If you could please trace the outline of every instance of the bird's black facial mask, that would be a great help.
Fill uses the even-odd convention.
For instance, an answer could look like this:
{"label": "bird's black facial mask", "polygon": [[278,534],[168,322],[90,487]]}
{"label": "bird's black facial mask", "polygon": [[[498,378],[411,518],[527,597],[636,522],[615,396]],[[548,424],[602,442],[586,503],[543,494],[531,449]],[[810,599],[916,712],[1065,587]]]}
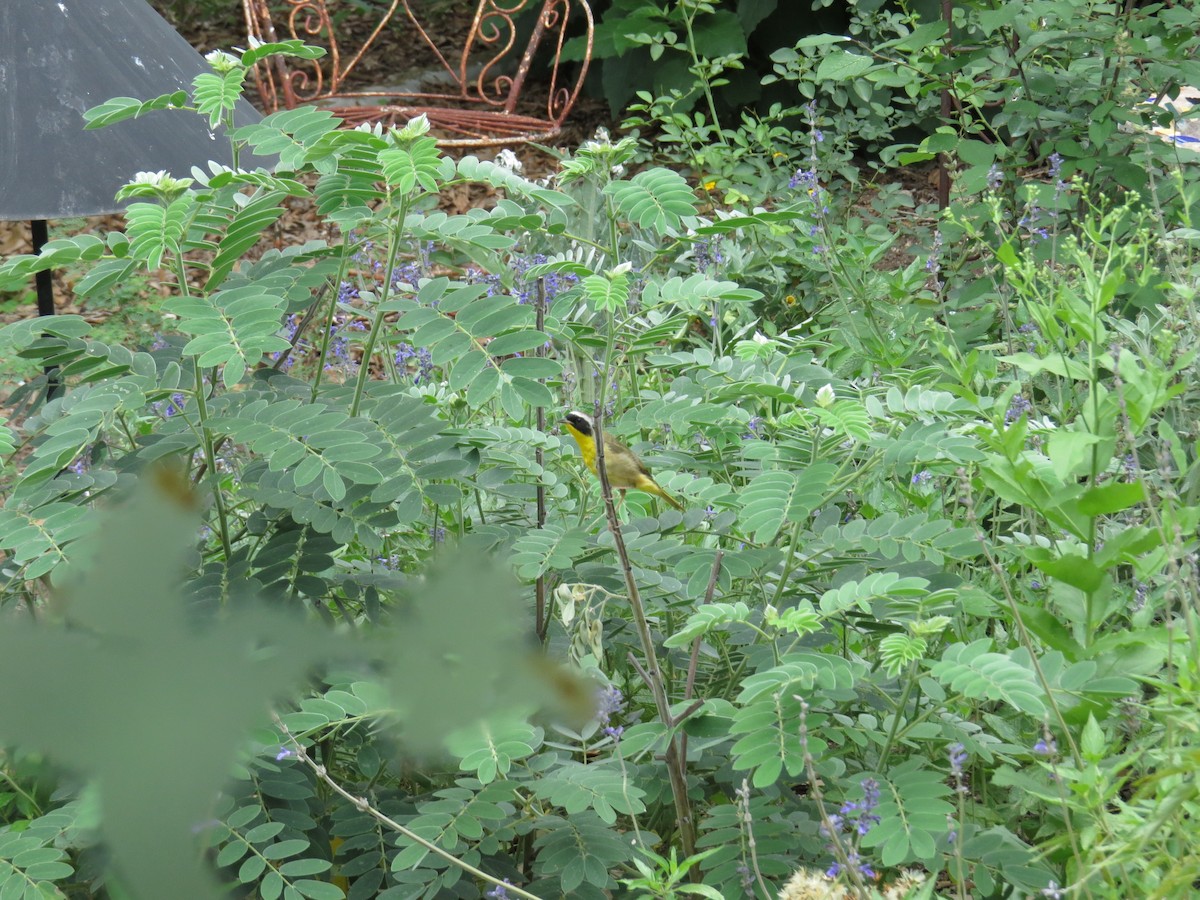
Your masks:
{"label": "bird's black facial mask", "polygon": [[589,436],[593,434],[593,429],[592,422],[585,416],[576,412],[571,412],[565,417],[565,421],[581,433]]}

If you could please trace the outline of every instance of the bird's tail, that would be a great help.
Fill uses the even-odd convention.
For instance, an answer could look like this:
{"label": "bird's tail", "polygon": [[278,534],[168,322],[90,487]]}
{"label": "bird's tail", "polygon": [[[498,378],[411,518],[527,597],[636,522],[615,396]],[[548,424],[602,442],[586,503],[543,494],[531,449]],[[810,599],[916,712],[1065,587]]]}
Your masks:
{"label": "bird's tail", "polygon": [[679,511],[684,512],[685,508],[679,501],[664,490],[657,483],[652,481],[650,486],[644,486],[643,489],[661,498]]}

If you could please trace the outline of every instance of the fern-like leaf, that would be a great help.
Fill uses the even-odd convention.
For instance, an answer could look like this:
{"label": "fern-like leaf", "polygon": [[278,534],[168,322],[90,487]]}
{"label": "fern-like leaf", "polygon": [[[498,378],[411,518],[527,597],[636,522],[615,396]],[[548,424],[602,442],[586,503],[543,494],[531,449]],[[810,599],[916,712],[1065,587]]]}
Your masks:
{"label": "fern-like leaf", "polygon": [[83,117],[86,123],[85,130],[97,129],[129,119],[139,117],[147,112],[171,108],[180,108],[186,105],[188,98],[186,91],[181,90],[159,96],[147,101],[140,101],[134,98],[124,97],[113,98],[84,112]]}
{"label": "fern-like leaf", "polygon": [[265,353],[280,351],[289,347],[289,342],[278,334],[285,299],[253,285],[218,292],[210,297],[200,296],[178,298],[165,304],[163,308],[179,317],[179,329],[196,336],[182,349],[185,355],[197,357],[201,367],[224,366],[222,377],[225,386],[230,387],[241,382],[248,369],[256,365]]}
{"label": "fern-like leaf", "polygon": [[436,139],[423,135],[404,147],[389,147],[379,152],[379,160],[385,180],[403,194],[409,194],[419,185],[424,191],[437,192],[440,180],[440,156]]}
{"label": "fern-like leaf", "polygon": [[199,112],[208,115],[210,127],[214,128],[222,122],[226,114],[232,112],[241,94],[247,70],[235,67],[222,75],[214,72],[206,72],[196,76],[193,81],[193,97]]}
{"label": "fern-like leaf", "polygon": [[1018,711],[1039,719],[1047,713],[1043,693],[1032,670],[1020,664],[1005,654],[990,652],[991,642],[988,638],[968,644],[954,644],[948,647],[941,660],[931,668],[931,674],[944,685],[972,699],[1005,702]]}
{"label": "fern-like leaf", "polygon": [[669,231],[681,229],[684,217],[694,216],[696,209],[696,199],[685,179],[674,171],[662,168],[652,168],[639,173],[628,181],[611,182],[604,189],[605,193],[612,196],[619,212],[640,228],[651,230],[661,235]]}
{"label": "fern-like leaf", "polygon": [[147,269],[152,270],[160,268],[165,254],[179,255],[187,219],[194,202],[187,194],[178,198],[165,207],[156,203],[131,203],[126,210],[127,230],[131,240],[130,253],[141,260]]}

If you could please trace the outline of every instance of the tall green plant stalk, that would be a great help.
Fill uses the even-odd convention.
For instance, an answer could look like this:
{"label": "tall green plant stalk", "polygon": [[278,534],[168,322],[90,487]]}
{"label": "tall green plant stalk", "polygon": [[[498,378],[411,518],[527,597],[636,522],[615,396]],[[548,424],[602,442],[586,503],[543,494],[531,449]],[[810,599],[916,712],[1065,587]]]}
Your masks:
{"label": "tall green plant stalk", "polygon": [[342,242],[341,255],[338,271],[333,281],[331,293],[332,295],[328,309],[322,334],[318,363],[311,393],[311,402],[315,402],[318,396],[332,335],[332,330],[340,293],[340,287],[346,273],[347,265],[347,256],[350,245],[349,235],[344,233]]}
{"label": "tall green plant stalk", "polygon": [[679,0],[679,7],[682,12],[686,37],[687,51],[692,60],[691,72],[695,75],[702,88],[716,136],[722,145],[728,145],[728,140],[720,124],[710,81],[704,70],[704,63],[698,53],[693,26],[693,22],[698,11],[692,7],[696,5],[696,0]]}
{"label": "tall green plant stalk", "polygon": [[392,286],[392,279],[398,256],[401,235],[403,230],[411,200],[410,196],[406,194],[401,200],[397,214],[389,231],[389,247],[384,272],[384,277],[371,328],[363,347],[362,358],[349,411],[351,416],[358,416],[366,383],[370,376],[370,362],[384,322],[385,316],[381,308],[388,300]]}
{"label": "tall green plant stalk", "polygon": [[[198,423],[207,472],[211,481],[213,498],[218,518],[218,530],[226,562],[232,559],[232,546],[227,512],[221,488],[216,457],[216,443],[209,426],[209,415],[202,368],[197,355],[193,360],[194,395],[197,403]],[[182,297],[190,296],[190,291],[188,285],[184,260],[181,254],[176,254],[173,258],[173,265]]]}

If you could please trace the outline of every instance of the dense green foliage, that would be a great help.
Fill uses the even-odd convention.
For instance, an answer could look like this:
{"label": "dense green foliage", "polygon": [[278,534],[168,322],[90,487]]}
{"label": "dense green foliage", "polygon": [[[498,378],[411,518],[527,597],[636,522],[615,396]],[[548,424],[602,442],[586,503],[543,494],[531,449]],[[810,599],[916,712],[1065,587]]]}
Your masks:
{"label": "dense green foliage", "polygon": [[[225,170],[137,178],[124,232],[64,238],[0,266],[0,287],[19,286],[39,269],[85,264],[80,295],[106,295],[145,271],[170,272],[169,330],[132,347],[100,339],[81,317],[23,321],[0,330],[0,357],[56,367],[66,390],[0,424],[5,483],[0,645],[0,897],[204,897],[212,878],[258,898],[481,897],[1179,897],[1200,878],[1197,600],[1196,306],[1200,280],[1200,158],[1137,129],[1161,114],[1137,102],[1200,76],[1173,7],[1131,10],[1062,2],[964,6],[954,29],[978,49],[942,55],[943,25],[876,9],[867,45],[819,35],[776,54],[777,82],[796,91],[796,108],[732,129],[672,111],[673,98],[646,97],[639,126],[657,128],[665,158],[634,139],[598,136],[564,159],[552,184],[533,183],[503,161],[445,157],[419,118],[400,131],[340,130],[329,112],[297,108],[231,133],[237,147],[281,158],[275,173]],[[633,491],[619,504],[585,471],[555,423],[574,407],[640,452],[685,513]],[[187,97],[111,101],[88,114],[97,126],[183,104],[225,122],[251,63],[271,52],[310,53],[290,42],[217,58]],[[888,164],[941,156],[956,176],[952,202],[941,212],[895,184],[866,188],[850,154],[874,146]],[[311,200],[333,238],[262,252],[261,237],[296,199]],[[463,185],[484,186],[497,199],[462,215],[439,210],[440,196]],[[941,116],[930,98],[946,86],[960,102],[916,143],[899,131]],[[700,95],[720,89],[713,67],[693,72]],[[1097,56],[1079,51],[1085,30],[1104,39]],[[704,4],[677,3],[670,15],[705,16]]]}

